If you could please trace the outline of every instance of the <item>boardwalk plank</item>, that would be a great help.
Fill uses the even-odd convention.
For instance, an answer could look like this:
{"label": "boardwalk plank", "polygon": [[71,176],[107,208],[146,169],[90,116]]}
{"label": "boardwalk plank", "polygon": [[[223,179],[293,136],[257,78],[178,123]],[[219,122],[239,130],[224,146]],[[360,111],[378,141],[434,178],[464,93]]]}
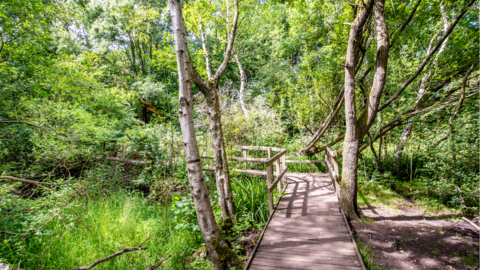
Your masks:
{"label": "boardwalk plank", "polygon": [[337,265],[329,265],[325,264],[319,265],[312,265],[304,266],[300,264],[294,267],[290,267],[274,266],[262,264],[258,264],[254,262],[251,267],[250,269],[253,270],[282,270],[286,269],[295,270],[340,270],[338,269],[347,270],[358,270],[362,268],[360,266],[356,267],[352,267]]}
{"label": "boardwalk plank", "polygon": [[335,269],[356,270],[361,269],[357,254],[343,217],[339,209],[338,199],[328,174],[287,174],[287,182],[286,195],[282,197],[268,226],[249,269],[259,269],[263,270],[278,269],[300,269],[307,270],[314,269],[331,270]]}
{"label": "boardwalk plank", "polygon": [[[317,269],[324,269],[323,265],[331,265],[331,267],[337,267],[335,269],[343,269],[343,267],[352,267],[360,270],[360,266],[358,260],[355,262],[337,260],[332,262],[331,257],[323,257],[323,262],[319,263],[313,262],[308,262],[305,257],[303,261],[281,260],[281,267],[296,268],[300,266],[304,269],[310,268]],[[278,260],[263,257],[255,259],[255,264],[270,266],[278,266]]]}
{"label": "boardwalk plank", "polygon": [[256,254],[256,258],[259,259],[276,260],[299,262],[313,263],[320,264],[328,262],[330,264],[350,266],[358,266],[358,259],[355,254],[349,255],[324,254],[321,256],[311,256],[307,257],[302,255],[288,254],[282,254],[272,253],[260,252]]}

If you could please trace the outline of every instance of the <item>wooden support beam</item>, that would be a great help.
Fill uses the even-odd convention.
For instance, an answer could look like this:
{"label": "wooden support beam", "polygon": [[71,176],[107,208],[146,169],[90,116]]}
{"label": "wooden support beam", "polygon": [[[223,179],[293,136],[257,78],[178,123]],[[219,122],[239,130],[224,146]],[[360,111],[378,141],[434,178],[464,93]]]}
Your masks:
{"label": "wooden support beam", "polygon": [[[276,165],[276,172],[275,176],[278,177],[281,173],[280,174],[281,170],[281,156],[278,160],[277,158]],[[274,185],[278,186],[277,187],[278,192],[280,193],[281,191],[281,184],[275,184],[279,182],[277,181],[282,179],[278,179],[274,181]]]}
{"label": "wooden support beam", "polygon": [[239,146],[237,147],[243,150],[255,150],[268,151],[268,149],[271,149],[273,151],[281,151],[285,149],[275,147],[271,147],[253,146]]}
{"label": "wooden support beam", "polygon": [[[273,162],[269,163],[271,164],[267,164],[267,186],[271,186],[272,184],[272,177],[273,171],[272,173],[273,168],[272,164]],[[269,212],[271,216],[273,212],[273,195],[271,191],[268,191]],[[269,160],[272,160],[272,150],[270,147],[267,151]]]}
{"label": "wooden support beam", "polygon": [[286,167],[283,171],[272,184],[268,187],[268,191],[269,193],[272,192],[275,187],[283,178],[283,177],[285,174],[287,170],[287,169]]}
{"label": "wooden support beam", "polygon": [[[283,149],[283,150],[276,154],[275,156],[271,157],[269,155],[269,159],[265,162],[266,166],[269,166],[273,164],[277,159],[286,154],[287,150],[285,149]],[[271,156],[271,149],[269,152]]]}
{"label": "wooden support beam", "polygon": [[[283,155],[281,159],[282,167],[282,169],[285,169],[283,170],[287,169],[286,160],[286,155]],[[284,177],[286,176],[282,177],[282,181],[281,181],[283,185],[284,189],[286,185],[285,186],[286,181],[286,177]]]}
{"label": "wooden support beam", "polygon": [[[243,153],[243,158],[245,158],[246,160],[247,156],[247,149],[243,149],[242,151]],[[244,162],[244,168],[246,171],[247,167],[247,162]]]}
{"label": "wooden support beam", "polygon": [[326,151],[328,152],[331,157],[337,157],[337,153],[331,148],[330,147],[326,147]]}
{"label": "wooden support beam", "polygon": [[286,163],[324,163],[327,161],[323,160],[286,160]]}

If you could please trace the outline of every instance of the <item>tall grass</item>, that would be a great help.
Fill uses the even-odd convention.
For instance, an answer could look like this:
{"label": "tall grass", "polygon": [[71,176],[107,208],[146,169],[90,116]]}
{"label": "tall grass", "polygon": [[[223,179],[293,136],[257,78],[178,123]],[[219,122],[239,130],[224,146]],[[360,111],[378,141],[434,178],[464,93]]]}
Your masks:
{"label": "tall grass", "polygon": [[[269,216],[268,197],[267,191],[268,187],[266,178],[251,177],[244,175],[237,175],[232,183],[232,191],[234,195],[234,201],[237,208],[237,215],[248,216],[253,221],[264,223],[268,220]],[[278,200],[279,195],[275,189],[274,194],[274,203]]]}
{"label": "tall grass", "polygon": [[183,269],[183,262],[186,256],[190,255],[201,245],[201,241],[194,232],[175,228],[175,224],[172,223],[172,212],[160,205],[147,203],[143,197],[135,193],[121,191],[106,197],[98,197],[86,205],[85,212],[82,216],[86,223],[94,231],[89,231],[86,227],[80,224],[72,213],[62,213],[61,217],[51,222],[36,235],[32,236],[25,240],[14,237],[5,237],[0,252],[1,261],[26,269],[72,269],[79,266],[88,265],[94,261],[127,247],[135,247],[148,237],[151,237],[143,246],[149,248],[142,251],[135,251],[126,253],[98,265],[95,269],[144,269],[156,263],[165,255],[173,255],[170,259],[165,262],[163,267],[170,269]]}

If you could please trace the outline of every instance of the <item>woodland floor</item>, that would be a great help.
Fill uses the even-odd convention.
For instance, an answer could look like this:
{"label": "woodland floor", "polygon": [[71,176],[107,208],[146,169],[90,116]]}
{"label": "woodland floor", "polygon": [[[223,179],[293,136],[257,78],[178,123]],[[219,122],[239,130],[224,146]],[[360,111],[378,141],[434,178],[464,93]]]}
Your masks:
{"label": "woodland floor", "polygon": [[358,238],[363,246],[369,246],[374,250],[374,254],[371,258],[372,262],[380,269],[472,269],[478,269],[479,247],[479,234],[474,227],[455,216],[449,215],[424,215],[424,211],[413,202],[409,202],[396,209],[389,209],[372,206],[360,207],[361,212],[368,222],[361,224],[357,222],[352,224]]}

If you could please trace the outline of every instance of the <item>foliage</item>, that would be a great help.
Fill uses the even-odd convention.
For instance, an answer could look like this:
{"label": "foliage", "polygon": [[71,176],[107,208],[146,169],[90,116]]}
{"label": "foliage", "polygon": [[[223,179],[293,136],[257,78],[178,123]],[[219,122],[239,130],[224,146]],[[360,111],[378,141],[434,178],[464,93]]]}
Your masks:
{"label": "foliage", "polygon": [[[108,269],[127,269],[152,264],[160,259],[160,254],[172,254],[164,268],[183,269],[188,255],[201,245],[193,203],[188,191],[187,171],[178,119],[178,79],[174,45],[167,1],[6,0],[0,4],[0,173],[53,183],[53,192],[38,189],[27,184],[0,182],[0,228],[17,232],[35,229],[60,210],[59,216],[42,230],[27,238],[1,235],[0,259],[32,269],[70,268],[84,264],[124,247],[139,244],[147,234],[151,236],[148,250],[126,255],[98,267]],[[243,154],[233,146],[248,145],[283,147],[292,155],[305,147],[330,112],[343,86],[344,63],[350,27],[344,22],[352,22],[354,11],[347,1],[250,1],[240,1],[240,24],[234,46],[246,73],[245,98],[248,114],[244,115],[238,105],[240,82],[238,65],[231,61],[220,84],[220,111],[228,154],[235,157]],[[443,52],[435,55],[399,97],[382,111],[370,131],[373,137],[380,134],[383,126],[395,119],[402,119],[401,123],[374,141],[375,155],[365,147],[359,162],[359,205],[393,206],[405,203],[405,198],[414,199],[428,212],[446,211],[478,214],[479,197],[478,88],[467,87],[465,100],[460,108],[458,101],[442,106],[437,106],[446,100],[460,97],[460,85],[468,69],[479,57],[478,3],[474,3],[453,31]],[[444,32],[443,16],[451,24],[466,1],[421,1],[410,23],[401,31],[417,0],[399,2],[385,1],[391,47],[382,104],[415,72],[427,53],[428,46],[435,43]],[[200,75],[205,75],[206,69],[200,33],[205,33],[213,70],[223,59],[227,27],[225,22],[228,2],[196,0],[184,2],[189,52]],[[238,216],[230,236],[232,244],[241,232],[261,228],[268,218],[267,184],[264,179],[233,175],[232,185]],[[366,95],[358,80],[374,64],[376,43],[373,26],[368,26],[364,36],[368,40],[363,61],[357,73],[357,111],[365,107]],[[197,139],[203,154],[211,154],[203,147],[210,142],[209,126],[204,101],[194,86],[195,120]],[[408,112],[427,105],[434,107],[412,118],[413,129],[399,162],[394,157]],[[320,148],[345,132],[344,114],[341,110],[326,134],[316,145]],[[289,163],[290,172],[325,172],[324,164],[305,164]],[[217,220],[219,216],[214,176],[206,174],[205,180]],[[79,222],[74,209],[81,214],[87,224],[99,230],[92,234]],[[199,259],[191,264],[196,269],[210,269],[212,263]],[[473,85],[480,75],[476,66],[468,81]],[[423,77],[427,93],[417,101]],[[323,153],[296,158],[323,159]],[[371,72],[363,78],[366,86],[374,79]],[[249,151],[251,157],[265,157],[264,153]],[[231,161],[230,168],[243,168],[243,164]],[[253,165],[251,169],[264,169],[263,165]],[[340,143],[331,147],[340,153]]]}
{"label": "foliage", "polygon": [[[95,260],[127,247],[136,246],[148,237],[151,237],[144,246],[150,247],[146,250],[128,253],[100,265],[100,269],[124,269],[134,267],[141,267],[145,268],[154,264],[160,260],[163,254],[171,254],[172,258],[165,262],[165,266],[171,269],[183,269],[179,261],[183,260],[186,254],[192,253],[196,246],[200,246],[200,241],[195,234],[189,230],[175,228],[178,224],[173,220],[170,212],[164,210],[163,206],[146,203],[141,195],[120,191],[103,196],[96,196],[89,200],[81,199],[75,202],[84,207],[82,218],[94,231],[90,231],[80,224],[75,215],[67,210],[61,210],[59,205],[50,206],[46,205],[32,208],[38,201],[27,202],[30,209],[38,209],[28,215],[22,215],[20,211],[16,213],[8,212],[8,219],[23,217],[23,222],[14,224],[2,218],[2,228],[12,231],[25,231],[31,224],[37,226],[42,223],[56,212],[63,212],[59,217],[26,241],[21,237],[11,236],[2,239],[3,243],[1,251],[3,262],[16,265],[22,268],[33,269],[57,269],[61,268],[70,269],[83,265],[87,265]],[[20,200],[25,204],[26,200]]]}

